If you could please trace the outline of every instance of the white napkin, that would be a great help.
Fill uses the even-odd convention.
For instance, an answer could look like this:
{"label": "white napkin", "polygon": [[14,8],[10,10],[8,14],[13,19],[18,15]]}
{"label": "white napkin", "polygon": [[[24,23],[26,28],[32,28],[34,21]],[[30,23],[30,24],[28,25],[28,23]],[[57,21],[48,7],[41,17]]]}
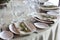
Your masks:
{"label": "white napkin", "polygon": [[52,3],[47,1],[47,2],[44,3],[44,6],[49,6],[54,4]]}
{"label": "white napkin", "polygon": [[47,6],[51,5],[58,6],[59,2],[59,0],[49,0],[43,4]]}

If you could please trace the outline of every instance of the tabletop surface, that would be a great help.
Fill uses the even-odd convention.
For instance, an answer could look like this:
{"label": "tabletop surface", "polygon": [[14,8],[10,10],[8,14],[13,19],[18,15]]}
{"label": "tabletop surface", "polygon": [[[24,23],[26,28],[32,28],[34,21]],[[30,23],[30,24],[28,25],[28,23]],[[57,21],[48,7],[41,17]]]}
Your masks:
{"label": "tabletop surface", "polygon": [[[46,36],[47,35],[48,37],[48,33],[49,34],[51,29],[55,26],[57,26],[58,22],[57,24],[57,20],[56,23],[50,27],[48,28],[50,29],[43,30],[39,29],[38,32],[39,33],[33,33],[30,35],[25,36],[21,37],[18,35],[17,35],[12,39],[10,40],[43,40],[43,37],[42,39],[39,39],[40,36],[41,38],[42,34],[44,38],[44,34]],[[0,10],[0,14],[3,15],[4,14],[3,18],[5,23],[9,24],[8,23],[10,24],[12,20],[12,12],[13,14],[11,7],[10,8],[11,3],[7,3],[9,4],[8,7]],[[23,15],[19,17],[21,17],[25,16],[26,14]],[[26,17],[24,17],[24,18],[25,18]]]}

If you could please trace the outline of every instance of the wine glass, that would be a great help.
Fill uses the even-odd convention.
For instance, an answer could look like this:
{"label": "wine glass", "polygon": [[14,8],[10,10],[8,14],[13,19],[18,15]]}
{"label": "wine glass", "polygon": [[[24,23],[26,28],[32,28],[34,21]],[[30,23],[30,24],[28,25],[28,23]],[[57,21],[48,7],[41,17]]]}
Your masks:
{"label": "wine glass", "polygon": [[[17,22],[19,19],[24,13],[24,9],[23,4],[18,2],[19,1],[12,0],[11,5],[12,14],[13,18],[12,17],[12,22]],[[20,6],[20,4],[21,4],[21,5]]]}
{"label": "wine glass", "polygon": [[14,6],[14,0],[11,0],[10,6],[11,4],[11,8],[12,14],[11,12],[12,16],[12,23],[16,21],[15,18],[16,14],[15,16],[15,12],[14,9],[15,11],[13,4]]}
{"label": "wine glass", "polygon": [[4,28],[5,23],[4,18],[4,14],[2,9],[1,11],[0,14],[1,12],[0,17],[0,32],[2,28]]}
{"label": "wine glass", "polygon": [[27,4],[28,4],[30,11],[31,12],[27,15],[34,16],[39,13],[36,12],[38,12],[40,7],[40,3],[39,0],[29,0]]}

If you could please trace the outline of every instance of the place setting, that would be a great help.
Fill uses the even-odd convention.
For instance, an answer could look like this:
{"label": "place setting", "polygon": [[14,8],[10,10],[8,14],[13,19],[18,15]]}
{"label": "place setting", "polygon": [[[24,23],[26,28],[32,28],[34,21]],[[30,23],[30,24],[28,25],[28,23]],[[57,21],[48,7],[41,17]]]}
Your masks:
{"label": "place setting", "polygon": [[[3,31],[0,33],[0,35],[2,39],[9,39],[9,38],[13,38],[14,37],[14,35],[26,36],[26,35],[30,35],[34,33],[38,33],[40,30],[46,30],[50,28],[52,24],[56,23],[50,19],[41,19],[37,17],[33,17],[31,19],[34,19],[34,20],[29,20],[29,19],[28,20],[25,20],[20,22],[15,22],[10,24],[8,28],[9,28],[9,31],[7,30],[6,31]],[[7,35],[7,38],[5,36],[2,36],[4,34],[4,35]],[[10,36],[8,35],[7,34],[10,34]],[[33,23],[32,21],[34,21]],[[4,33],[7,33],[7,34]],[[39,29],[39,31],[38,30]],[[8,37],[10,37],[8,38]]]}
{"label": "place setting", "polygon": [[47,11],[54,10],[58,10],[60,8],[56,5],[55,5],[52,3],[48,1],[46,2],[41,6],[40,5],[40,9]]}
{"label": "place setting", "polygon": [[[15,22],[10,24],[10,23],[8,27],[9,30],[3,31],[0,34],[1,35],[1,39],[13,39],[15,37],[15,35],[19,35],[19,37],[24,36],[25,37],[27,35],[27,36],[30,36],[32,34],[35,33],[35,34],[41,33],[47,30],[49,30],[52,27],[52,25],[54,25],[55,24],[55,20],[57,20],[57,17],[56,16],[41,15],[42,16],[42,19],[38,17],[33,17],[31,19],[33,19],[33,20],[29,20],[29,19],[21,22]],[[3,34],[5,34],[5,36],[2,36]],[[6,35],[7,35],[7,38],[6,38]],[[43,31],[40,30],[43,30]],[[8,35],[8,34],[10,34]],[[8,37],[10,37],[8,38]],[[5,33],[6,33],[6,34]]]}

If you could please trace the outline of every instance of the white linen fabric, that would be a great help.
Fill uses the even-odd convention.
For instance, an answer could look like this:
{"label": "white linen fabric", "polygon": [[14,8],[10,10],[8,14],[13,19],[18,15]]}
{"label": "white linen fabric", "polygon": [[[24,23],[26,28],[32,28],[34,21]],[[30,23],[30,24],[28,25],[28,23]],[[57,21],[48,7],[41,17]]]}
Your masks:
{"label": "white linen fabric", "polygon": [[56,6],[60,5],[59,4],[59,0],[47,0],[49,1],[45,2],[45,6],[46,4],[51,5],[52,5],[52,4]]}
{"label": "white linen fabric", "polygon": [[57,6],[59,5],[59,0],[49,0],[49,2],[50,2]]}

